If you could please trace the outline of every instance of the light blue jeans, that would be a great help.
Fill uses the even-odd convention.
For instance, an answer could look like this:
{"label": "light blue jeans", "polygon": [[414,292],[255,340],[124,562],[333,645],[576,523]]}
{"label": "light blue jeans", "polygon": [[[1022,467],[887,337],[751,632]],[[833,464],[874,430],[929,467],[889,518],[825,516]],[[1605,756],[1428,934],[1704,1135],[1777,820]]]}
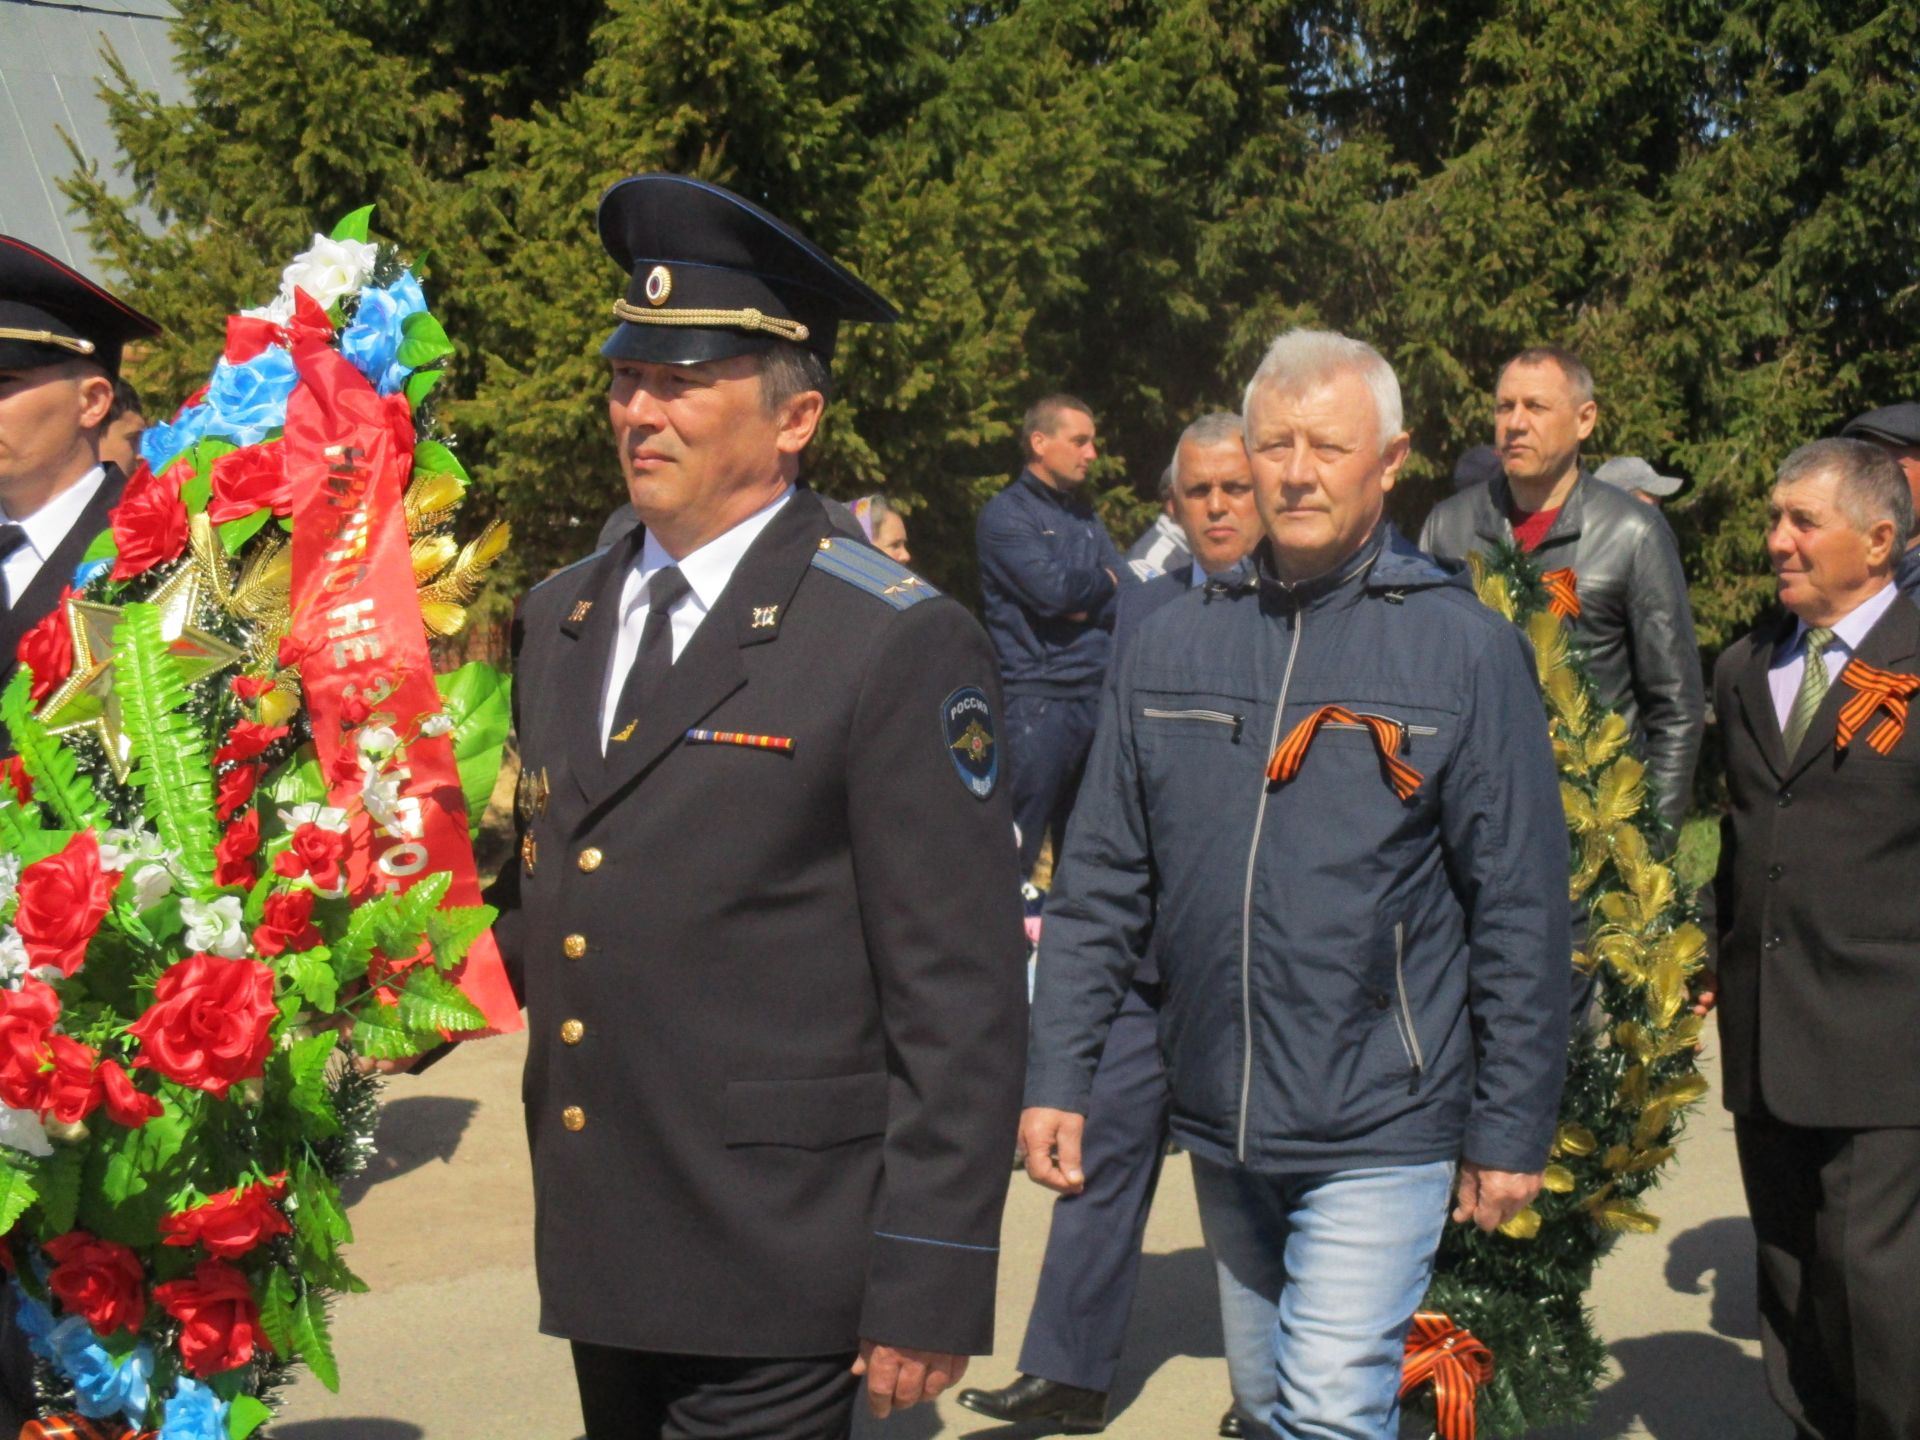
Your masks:
{"label": "light blue jeans", "polygon": [[1244,1415],[1265,1419],[1280,1440],[1395,1440],[1401,1366],[1410,1320],[1429,1284],[1452,1187],[1451,1162],[1309,1174],[1264,1174],[1193,1158],[1193,1172],[1203,1230],[1218,1272],[1226,1356],[1236,1405]]}

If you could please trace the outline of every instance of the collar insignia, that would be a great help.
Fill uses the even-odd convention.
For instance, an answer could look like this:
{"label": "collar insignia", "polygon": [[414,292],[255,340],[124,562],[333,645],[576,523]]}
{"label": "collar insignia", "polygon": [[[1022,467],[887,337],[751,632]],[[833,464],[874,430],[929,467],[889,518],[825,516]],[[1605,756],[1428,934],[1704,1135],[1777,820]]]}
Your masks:
{"label": "collar insignia", "polygon": [[773,628],[777,623],[780,605],[752,606],[750,628],[757,629]]}

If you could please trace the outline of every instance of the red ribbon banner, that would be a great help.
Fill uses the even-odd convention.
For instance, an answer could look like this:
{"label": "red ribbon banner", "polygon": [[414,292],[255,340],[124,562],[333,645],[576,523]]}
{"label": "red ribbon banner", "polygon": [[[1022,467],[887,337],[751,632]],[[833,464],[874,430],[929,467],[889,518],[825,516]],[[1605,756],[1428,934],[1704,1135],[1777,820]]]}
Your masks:
{"label": "red ribbon banner", "polygon": [[1455,1326],[1447,1316],[1432,1312],[1420,1312],[1415,1314],[1406,1343],[1400,1395],[1403,1399],[1428,1380],[1434,1384],[1437,1432],[1441,1440],[1474,1440],[1476,1432],[1476,1390],[1492,1378],[1495,1359],[1486,1345],[1466,1330]]}
{"label": "red ribbon banner", "polygon": [[[360,791],[354,731],[342,718],[348,701],[363,700],[403,738],[442,707],[419,612],[402,496],[412,466],[413,424],[404,395],[381,397],[351,364],[315,338],[292,351],[302,382],[290,398],[284,440],[294,505],[291,642],[298,660],[322,773],[329,778],[333,803],[346,807]],[[348,877],[353,898],[404,889],[430,874],[451,872],[450,904],[475,905],[481,901],[451,739],[422,735],[411,739],[403,762],[389,773],[400,782],[397,823],[390,828],[356,817],[371,833]],[[487,933],[472,946],[457,977],[461,988],[486,1017],[491,1034],[520,1029],[519,1010],[492,935]],[[422,957],[390,957],[403,966]]]}

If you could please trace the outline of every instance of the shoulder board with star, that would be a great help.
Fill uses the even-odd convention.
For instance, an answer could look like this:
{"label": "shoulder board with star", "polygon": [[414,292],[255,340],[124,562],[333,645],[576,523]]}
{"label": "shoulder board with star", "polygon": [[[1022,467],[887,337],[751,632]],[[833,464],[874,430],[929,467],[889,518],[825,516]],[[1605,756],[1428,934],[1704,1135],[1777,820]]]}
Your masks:
{"label": "shoulder board with star", "polygon": [[529,588],[529,594],[554,585],[577,570],[598,560],[607,552],[598,550],[593,553],[562,568]]}
{"label": "shoulder board with star", "polygon": [[812,566],[886,602],[897,610],[903,610],[921,601],[937,597],[941,592],[910,570],[864,543],[840,535],[821,538],[812,559]]}

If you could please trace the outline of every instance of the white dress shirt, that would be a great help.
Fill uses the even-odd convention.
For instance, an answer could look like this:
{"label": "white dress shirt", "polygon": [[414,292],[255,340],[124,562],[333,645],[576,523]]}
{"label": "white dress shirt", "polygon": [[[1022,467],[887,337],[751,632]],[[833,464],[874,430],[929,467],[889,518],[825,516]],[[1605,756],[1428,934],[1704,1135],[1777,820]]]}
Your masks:
{"label": "white dress shirt", "polygon": [[27,518],[16,520],[6,515],[4,505],[0,505],[0,523],[15,523],[24,531],[25,539],[0,565],[0,576],[4,576],[5,602],[9,609],[32,583],[54,551],[65,539],[105,480],[104,467],[97,465],[76,482],[60,493]]}
{"label": "white dress shirt", "polygon": [[627,572],[620,598],[620,622],[601,702],[602,749],[604,755],[613,726],[615,705],[636,657],[649,607],[646,588],[655,572],[676,564],[689,585],[689,592],[669,613],[672,658],[676,661],[726,587],[736,567],[759,534],[795,492],[792,485],[761,510],[679,560],[668,555],[651,532],[646,535],[638,561]]}
{"label": "white dress shirt", "polygon": [[[1830,681],[1837,679],[1861,642],[1899,596],[1898,588],[1890,583],[1830,627],[1834,637],[1829,643],[1824,656]],[[1777,651],[1769,669],[1768,681],[1777,719],[1783,731],[1804,674],[1806,659],[1805,637],[1810,627],[1802,620],[1797,625],[1789,642]]]}

